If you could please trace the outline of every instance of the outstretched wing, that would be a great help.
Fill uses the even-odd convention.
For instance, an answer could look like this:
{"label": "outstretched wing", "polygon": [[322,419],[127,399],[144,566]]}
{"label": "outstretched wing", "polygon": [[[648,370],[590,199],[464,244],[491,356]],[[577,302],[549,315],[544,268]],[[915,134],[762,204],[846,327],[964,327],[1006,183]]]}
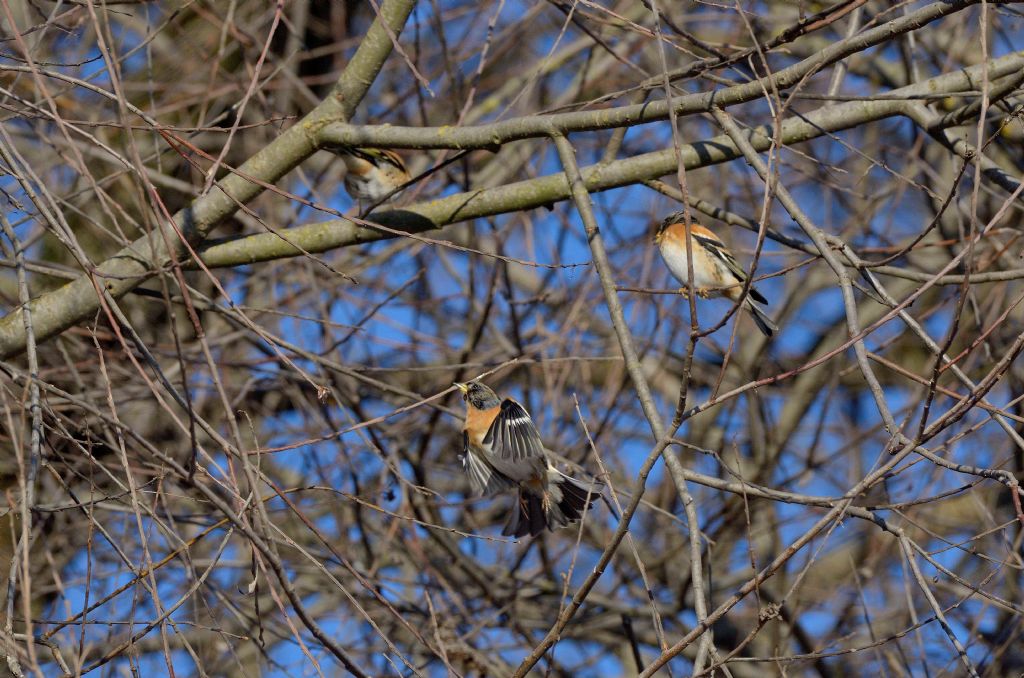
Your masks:
{"label": "outstretched wing", "polygon": [[465,470],[469,477],[474,490],[478,495],[487,496],[507,490],[514,486],[514,482],[492,467],[485,460],[480,458],[470,450],[468,442],[468,435],[464,430],[463,435],[463,453],[460,457]]}
{"label": "outstretched wing", "polygon": [[[727,268],[741,283],[746,281],[748,277],[747,273],[739,264],[733,256],[719,239],[696,234],[691,231],[691,237],[705,248],[707,252],[724,264]],[[756,301],[763,304],[768,304],[767,299],[752,286],[749,290],[749,296]]]}
{"label": "outstretched wing", "polygon": [[489,447],[494,455],[501,460],[515,463],[530,459],[544,459],[543,445],[539,434],[527,411],[518,402],[506,398],[501,404],[500,410],[483,439],[484,446]]}

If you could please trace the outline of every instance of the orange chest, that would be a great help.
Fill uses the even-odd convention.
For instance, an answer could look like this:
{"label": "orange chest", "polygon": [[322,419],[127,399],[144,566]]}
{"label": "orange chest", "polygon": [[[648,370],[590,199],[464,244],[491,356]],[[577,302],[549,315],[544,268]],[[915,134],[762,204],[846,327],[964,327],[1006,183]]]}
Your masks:
{"label": "orange chest", "polygon": [[483,411],[469,405],[467,412],[464,429],[467,433],[470,444],[480,447],[492,423],[497,416],[500,410],[500,405]]}

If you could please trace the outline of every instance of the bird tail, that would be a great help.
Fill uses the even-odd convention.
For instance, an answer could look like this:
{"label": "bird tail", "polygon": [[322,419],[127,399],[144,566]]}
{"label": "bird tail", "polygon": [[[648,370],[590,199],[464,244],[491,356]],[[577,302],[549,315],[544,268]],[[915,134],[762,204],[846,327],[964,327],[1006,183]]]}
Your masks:
{"label": "bird tail", "polygon": [[746,306],[750,311],[758,328],[765,336],[770,338],[779,329],[769,317],[758,305],[749,298],[746,301]]}
{"label": "bird tail", "polygon": [[582,482],[565,475],[553,468],[548,468],[547,486],[541,495],[534,490],[522,485],[519,490],[518,501],[503,530],[502,535],[519,538],[527,535],[536,536],[546,529],[553,531],[557,528],[569,525],[579,520],[585,510],[589,508],[603,489],[603,484],[595,481],[591,484]]}

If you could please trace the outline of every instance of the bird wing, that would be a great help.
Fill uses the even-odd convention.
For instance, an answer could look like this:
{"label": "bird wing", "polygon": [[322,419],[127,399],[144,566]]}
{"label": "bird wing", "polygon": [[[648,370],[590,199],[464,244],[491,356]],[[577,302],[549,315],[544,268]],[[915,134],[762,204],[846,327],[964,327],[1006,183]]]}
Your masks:
{"label": "bird wing", "polygon": [[[724,263],[727,268],[742,284],[748,277],[746,272],[739,264],[731,253],[719,239],[696,234],[691,231],[691,237],[701,245],[708,253]],[[767,299],[752,286],[749,291],[749,296],[759,303],[768,304]]]}
{"label": "bird wing", "polygon": [[405,165],[400,156],[396,153],[388,149],[367,148],[363,148],[345,145],[339,145],[331,149],[343,155],[347,155],[358,158],[378,167],[383,163],[392,165],[405,172],[407,171]]}
{"label": "bird wing", "polygon": [[396,153],[388,149],[372,149],[383,161],[391,164],[403,172],[407,172],[407,169],[401,157]]}
{"label": "bird wing", "polygon": [[540,435],[525,408],[514,400],[505,399],[501,404],[499,413],[491,424],[483,440],[484,447],[489,447],[496,458],[514,463],[529,460],[544,458],[544,450]]}
{"label": "bird wing", "polygon": [[502,474],[471,450],[469,444],[468,435],[464,430],[463,435],[463,452],[461,460],[475,492],[481,496],[487,496],[507,490],[514,486],[514,482]]}

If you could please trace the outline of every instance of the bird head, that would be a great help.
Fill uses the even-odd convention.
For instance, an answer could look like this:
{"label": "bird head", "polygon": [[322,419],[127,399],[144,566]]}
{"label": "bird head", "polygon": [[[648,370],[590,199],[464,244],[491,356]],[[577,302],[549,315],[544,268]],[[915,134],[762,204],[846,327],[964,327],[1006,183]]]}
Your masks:
{"label": "bird head", "polygon": [[669,215],[658,224],[655,235],[655,242],[660,242],[664,232],[668,227],[675,224],[686,223],[685,215],[683,211],[678,211]]}
{"label": "bird head", "polygon": [[464,400],[478,409],[489,409],[500,405],[500,399],[494,391],[488,387],[476,381],[471,381],[466,383],[461,383],[455,382],[454,385],[462,392]]}

